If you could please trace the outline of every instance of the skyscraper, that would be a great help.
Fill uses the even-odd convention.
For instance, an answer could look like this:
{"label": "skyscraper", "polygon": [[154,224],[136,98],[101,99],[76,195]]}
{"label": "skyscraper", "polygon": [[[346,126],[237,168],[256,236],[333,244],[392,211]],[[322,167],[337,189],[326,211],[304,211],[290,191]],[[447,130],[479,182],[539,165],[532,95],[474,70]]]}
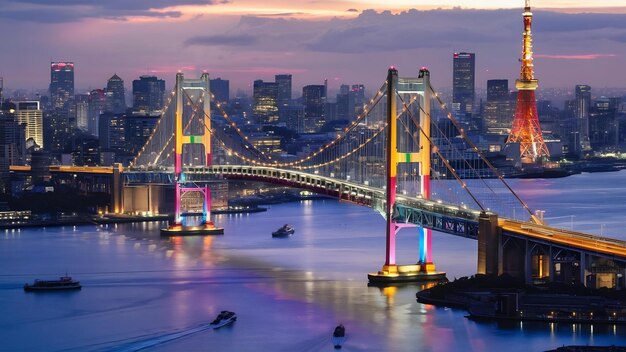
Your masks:
{"label": "skyscraper", "polygon": [[51,62],[51,81],[49,89],[52,108],[64,108],[66,103],[70,100],[74,98],[74,62]]}
{"label": "skyscraper", "polygon": [[92,135],[97,137],[99,134],[99,121],[100,115],[106,111],[106,95],[104,89],[96,89],[89,92],[88,105],[88,112],[87,131]]}
{"label": "skyscraper", "polygon": [[229,80],[224,80],[220,78],[210,79],[210,89],[214,96],[214,101],[222,103],[225,103],[229,101]]}
{"label": "skyscraper", "polygon": [[44,114],[43,138],[46,151],[53,153],[62,153],[71,140],[72,125],[71,125],[68,112],[60,109],[56,109],[48,111]]}
{"label": "skyscraper", "polygon": [[359,115],[363,112],[365,100],[365,90],[363,84],[354,84],[351,88],[350,94],[352,102],[353,110],[351,116],[348,117],[351,121],[355,116]]}
{"label": "skyscraper", "polygon": [[462,52],[453,54],[453,103],[452,107],[455,112],[462,116],[473,111],[474,100],[475,96],[475,53],[468,53]]}
{"label": "skyscraper", "polygon": [[253,88],[253,114],[257,123],[266,124],[275,124],[278,120],[279,117],[278,112],[278,83],[272,82],[265,82],[262,80],[255,80]]}
{"label": "skyscraper", "polygon": [[350,95],[350,85],[342,84],[336,98],[337,110],[337,120],[350,120],[352,116],[354,109],[354,101]]}
{"label": "skyscraper", "polygon": [[278,86],[277,98],[279,118],[280,122],[286,122],[287,118],[287,109],[291,101],[292,97],[292,74],[281,74],[279,75],[275,75],[275,81]]}
{"label": "skyscraper", "polygon": [[495,79],[487,81],[487,101],[497,101],[509,98],[508,80],[507,79]]}
{"label": "skyscraper", "polygon": [[589,123],[589,117],[591,106],[591,87],[588,85],[576,85],[575,90],[575,109],[574,111],[577,123],[577,127],[581,137],[581,142],[585,142],[589,140],[590,136]]}
{"label": "skyscraper", "polygon": [[89,94],[75,94],[76,110],[76,127],[82,130],[88,130],[89,108]]}
{"label": "skyscraper", "polygon": [[40,108],[39,101],[17,101],[15,114],[19,124],[25,124],[25,140],[32,138],[37,145],[41,147],[44,147],[43,134],[43,112]]}
{"label": "skyscraper", "polygon": [[514,96],[509,92],[508,85],[508,80],[505,79],[487,80],[487,100],[484,106],[483,116],[484,122],[483,126],[486,131],[491,133],[508,134],[511,127],[516,106]]}
{"label": "skyscraper", "polygon": [[326,91],[325,85],[308,85],[303,87],[303,104],[305,108],[304,113],[304,131],[308,133],[316,132],[326,123],[325,117]]}
{"label": "skyscraper", "polygon": [[133,87],[133,109],[137,111],[143,111],[148,114],[161,110],[164,104],[165,86],[165,81],[154,76],[141,76],[139,80],[134,80],[132,85]]}
{"label": "skyscraper", "polygon": [[125,112],[126,108],[125,94],[124,81],[115,73],[107,82],[106,90],[107,110],[114,113],[121,113]]}

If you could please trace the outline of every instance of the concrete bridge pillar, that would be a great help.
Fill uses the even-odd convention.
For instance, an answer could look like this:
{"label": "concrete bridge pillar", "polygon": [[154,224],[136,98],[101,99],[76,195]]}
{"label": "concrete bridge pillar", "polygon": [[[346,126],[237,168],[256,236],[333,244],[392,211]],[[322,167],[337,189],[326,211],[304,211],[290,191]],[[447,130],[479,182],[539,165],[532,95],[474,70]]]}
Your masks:
{"label": "concrete bridge pillar", "polygon": [[479,218],[478,239],[478,258],[477,273],[491,275],[499,275],[501,270],[501,260],[500,256],[501,250],[500,245],[501,239],[500,230],[498,227],[498,215],[496,214],[482,212]]}
{"label": "concrete bridge pillar", "polygon": [[123,192],[122,169],[122,164],[116,163],[113,167],[113,174],[111,188],[111,209],[108,211],[115,213],[120,213],[124,212],[123,205]]}

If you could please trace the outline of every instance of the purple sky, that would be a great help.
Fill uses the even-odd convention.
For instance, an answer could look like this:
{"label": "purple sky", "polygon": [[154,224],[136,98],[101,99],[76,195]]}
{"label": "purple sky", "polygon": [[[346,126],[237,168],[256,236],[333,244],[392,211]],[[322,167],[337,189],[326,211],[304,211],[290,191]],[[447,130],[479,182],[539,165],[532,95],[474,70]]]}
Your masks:
{"label": "purple sky", "polygon": [[[132,80],[143,74],[153,74],[165,79],[170,87],[178,69],[193,77],[205,70],[215,77],[230,79],[232,91],[238,88],[248,89],[254,79],[272,80],[276,73],[293,73],[295,91],[305,84],[322,83],[326,77],[332,90],[342,83],[363,83],[373,90],[385,79],[387,66],[395,65],[403,76],[415,75],[421,66],[429,67],[436,88],[451,87],[452,53],[456,51],[476,52],[477,88],[485,88],[487,79],[502,78],[514,79],[518,76],[522,28],[521,9],[471,9],[451,8],[455,1],[443,2],[442,9],[406,10],[407,4],[415,1],[290,1],[302,4],[302,11],[295,11],[282,0],[267,1],[275,7],[257,8],[251,0],[214,1],[202,0],[106,0],[97,5],[91,0],[0,0],[0,31],[3,35],[3,47],[0,51],[0,71],[6,89],[46,88],[49,83],[49,61],[75,61],[77,91],[104,86],[108,78],[115,73],[121,76],[129,87]],[[550,11],[534,8],[534,44],[536,75],[542,87],[569,87],[583,83],[598,87],[626,87],[626,8],[600,8],[591,13],[583,13],[579,10],[554,9]],[[386,5],[394,7],[392,12],[383,11]],[[611,6],[618,3],[610,0],[602,5]],[[457,3],[470,7],[471,2]]]}

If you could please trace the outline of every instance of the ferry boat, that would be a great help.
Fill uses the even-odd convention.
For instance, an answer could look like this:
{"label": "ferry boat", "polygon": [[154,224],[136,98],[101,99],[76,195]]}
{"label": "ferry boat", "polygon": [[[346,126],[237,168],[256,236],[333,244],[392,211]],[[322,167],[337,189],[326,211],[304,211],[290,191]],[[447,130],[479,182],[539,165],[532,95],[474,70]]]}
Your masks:
{"label": "ferry boat", "polygon": [[31,284],[24,284],[24,291],[49,291],[72,290],[80,290],[81,286],[79,282],[74,280],[68,276],[64,276],[59,278],[59,280],[36,280]]}
{"label": "ferry boat", "polygon": [[226,311],[221,311],[218,315],[210,324],[210,326],[214,329],[216,329],[236,321],[237,317],[235,313],[234,312]]}
{"label": "ferry boat", "polygon": [[345,327],[341,324],[335,328],[332,338],[332,342],[333,344],[335,349],[341,349],[346,339],[345,332]]}
{"label": "ferry boat", "polygon": [[291,225],[287,224],[284,225],[276,231],[272,233],[272,237],[287,237],[291,235],[295,232],[295,230]]}

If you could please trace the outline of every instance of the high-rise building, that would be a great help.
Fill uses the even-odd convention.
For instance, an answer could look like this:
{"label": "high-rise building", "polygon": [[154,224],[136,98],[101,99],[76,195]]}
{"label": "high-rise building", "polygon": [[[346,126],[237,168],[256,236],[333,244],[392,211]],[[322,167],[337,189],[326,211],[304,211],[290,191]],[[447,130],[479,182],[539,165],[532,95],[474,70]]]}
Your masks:
{"label": "high-rise building", "polygon": [[32,138],[35,143],[42,148],[44,147],[43,132],[43,112],[40,108],[39,101],[19,101],[15,102],[16,107],[15,112],[16,117],[19,124],[25,124],[25,140]]}
{"label": "high-rise building", "polygon": [[89,108],[89,94],[75,94],[76,112],[76,127],[82,130],[88,130]]}
{"label": "high-rise building", "polygon": [[106,111],[107,104],[105,91],[102,89],[96,89],[89,92],[88,105],[88,112],[87,131],[92,135],[97,137],[99,134],[99,121],[100,115]]}
{"label": "high-rise building", "polygon": [[0,193],[8,192],[8,187],[10,175],[9,168],[10,165],[24,165],[25,161],[25,133],[23,124],[19,124],[15,115],[14,107],[12,103],[7,103],[0,106]]}
{"label": "high-rise building", "polygon": [[100,116],[99,121],[98,135],[101,149],[103,151],[113,152],[117,154],[121,154],[125,152],[126,148],[126,140],[125,123],[127,119],[127,115],[123,114],[117,114],[110,112],[105,112]]}
{"label": "high-rise building", "polygon": [[590,126],[589,115],[591,107],[591,87],[588,85],[575,85],[575,107],[574,112],[578,127],[578,131],[581,137],[581,141],[584,143],[589,140],[590,136]]}
{"label": "high-rise building", "polygon": [[325,116],[326,94],[326,85],[308,85],[303,87],[303,104],[305,108],[304,115],[304,131],[307,133],[312,133],[318,131],[326,122]]}
{"label": "high-rise building", "polygon": [[106,90],[107,110],[116,114],[120,113],[124,113],[126,110],[126,105],[125,94],[124,81],[115,73],[107,82]]}
{"label": "high-rise building", "polygon": [[143,111],[149,114],[162,109],[164,104],[165,86],[165,81],[154,76],[141,76],[139,80],[133,80],[133,109],[136,111]]}
{"label": "high-rise building", "polygon": [[351,112],[354,111],[354,105],[350,98],[350,86],[345,84],[341,84],[339,92],[336,97],[336,111],[337,109],[336,118],[339,120],[349,120],[351,116]]}
{"label": "high-rise building", "polygon": [[3,109],[4,96],[3,95],[3,77],[0,77],[0,111],[4,110]]}
{"label": "high-rise building", "polygon": [[467,113],[471,113],[473,110],[475,94],[475,53],[468,53],[462,52],[453,54],[453,102],[452,109],[461,116],[465,116]]}
{"label": "high-rise building", "polygon": [[282,122],[286,122],[287,118],[287,108],[291,102],[292,96],[292,74],[280,74],[275,76],[275,81],[278,85],[277,100],[278,106],[279,120]]}
{"label": "high-rise building", "polygon": [[356,116],[360,115],[364,111],[365,95],[365,89],[363,84],[354,84],[351,88],[350,95],[352,103],[354,109],[351,116],[349,116],[350,121]]}
{"label": "high-rise building", "polygon": [[149,115],[143,116],[128,116],[125,123],[125,128],[126,152],[130,155],[137,155],[142,147],[143,147],[150,136],[160,118],[159,116]]}
{"label": "high-rise building", "polygon": [[62,109],[47,110],[44,116],[44,121],[43,134],[45,149],[51,153],[62,153],[71,140],[72,126],[68,112]]}
{"label": "high-rise building", "polygon": [[509,99],[510,93],[509,95],[508,80],[506,79],[495,79],[487,81],[487,101],[499,101]]}
{"label": "high-rise building", "polygon": [[214,101],[222,103],[227,103],[229,100],[229,80],[224,80],[220,78],[210,79],[210,89],[214,96]]}
{"label": "high-rise building", "polygon": [[516,94],[511,94],[508,89],[508,80],[505,79],[487,80],[487,100],[483,106],[483,118],[484,120],[483,127],[488,133],[509,134],[515,112],[516,103],[515,100]]}
{"label": "high-rise building", "polygon": [[273,124],[277,123],[279,118],[278,111],[278,83],[272,82],[265,82],[262,80],[255,80],[253,88],[253,114],[257,123],[266,124]]}
{"label": "high-rise building", "polygon": [[52,108],[64,108],[66,103],[70,100],[74,98],[74,62],[51,62],[51,82],[49,88]]}

